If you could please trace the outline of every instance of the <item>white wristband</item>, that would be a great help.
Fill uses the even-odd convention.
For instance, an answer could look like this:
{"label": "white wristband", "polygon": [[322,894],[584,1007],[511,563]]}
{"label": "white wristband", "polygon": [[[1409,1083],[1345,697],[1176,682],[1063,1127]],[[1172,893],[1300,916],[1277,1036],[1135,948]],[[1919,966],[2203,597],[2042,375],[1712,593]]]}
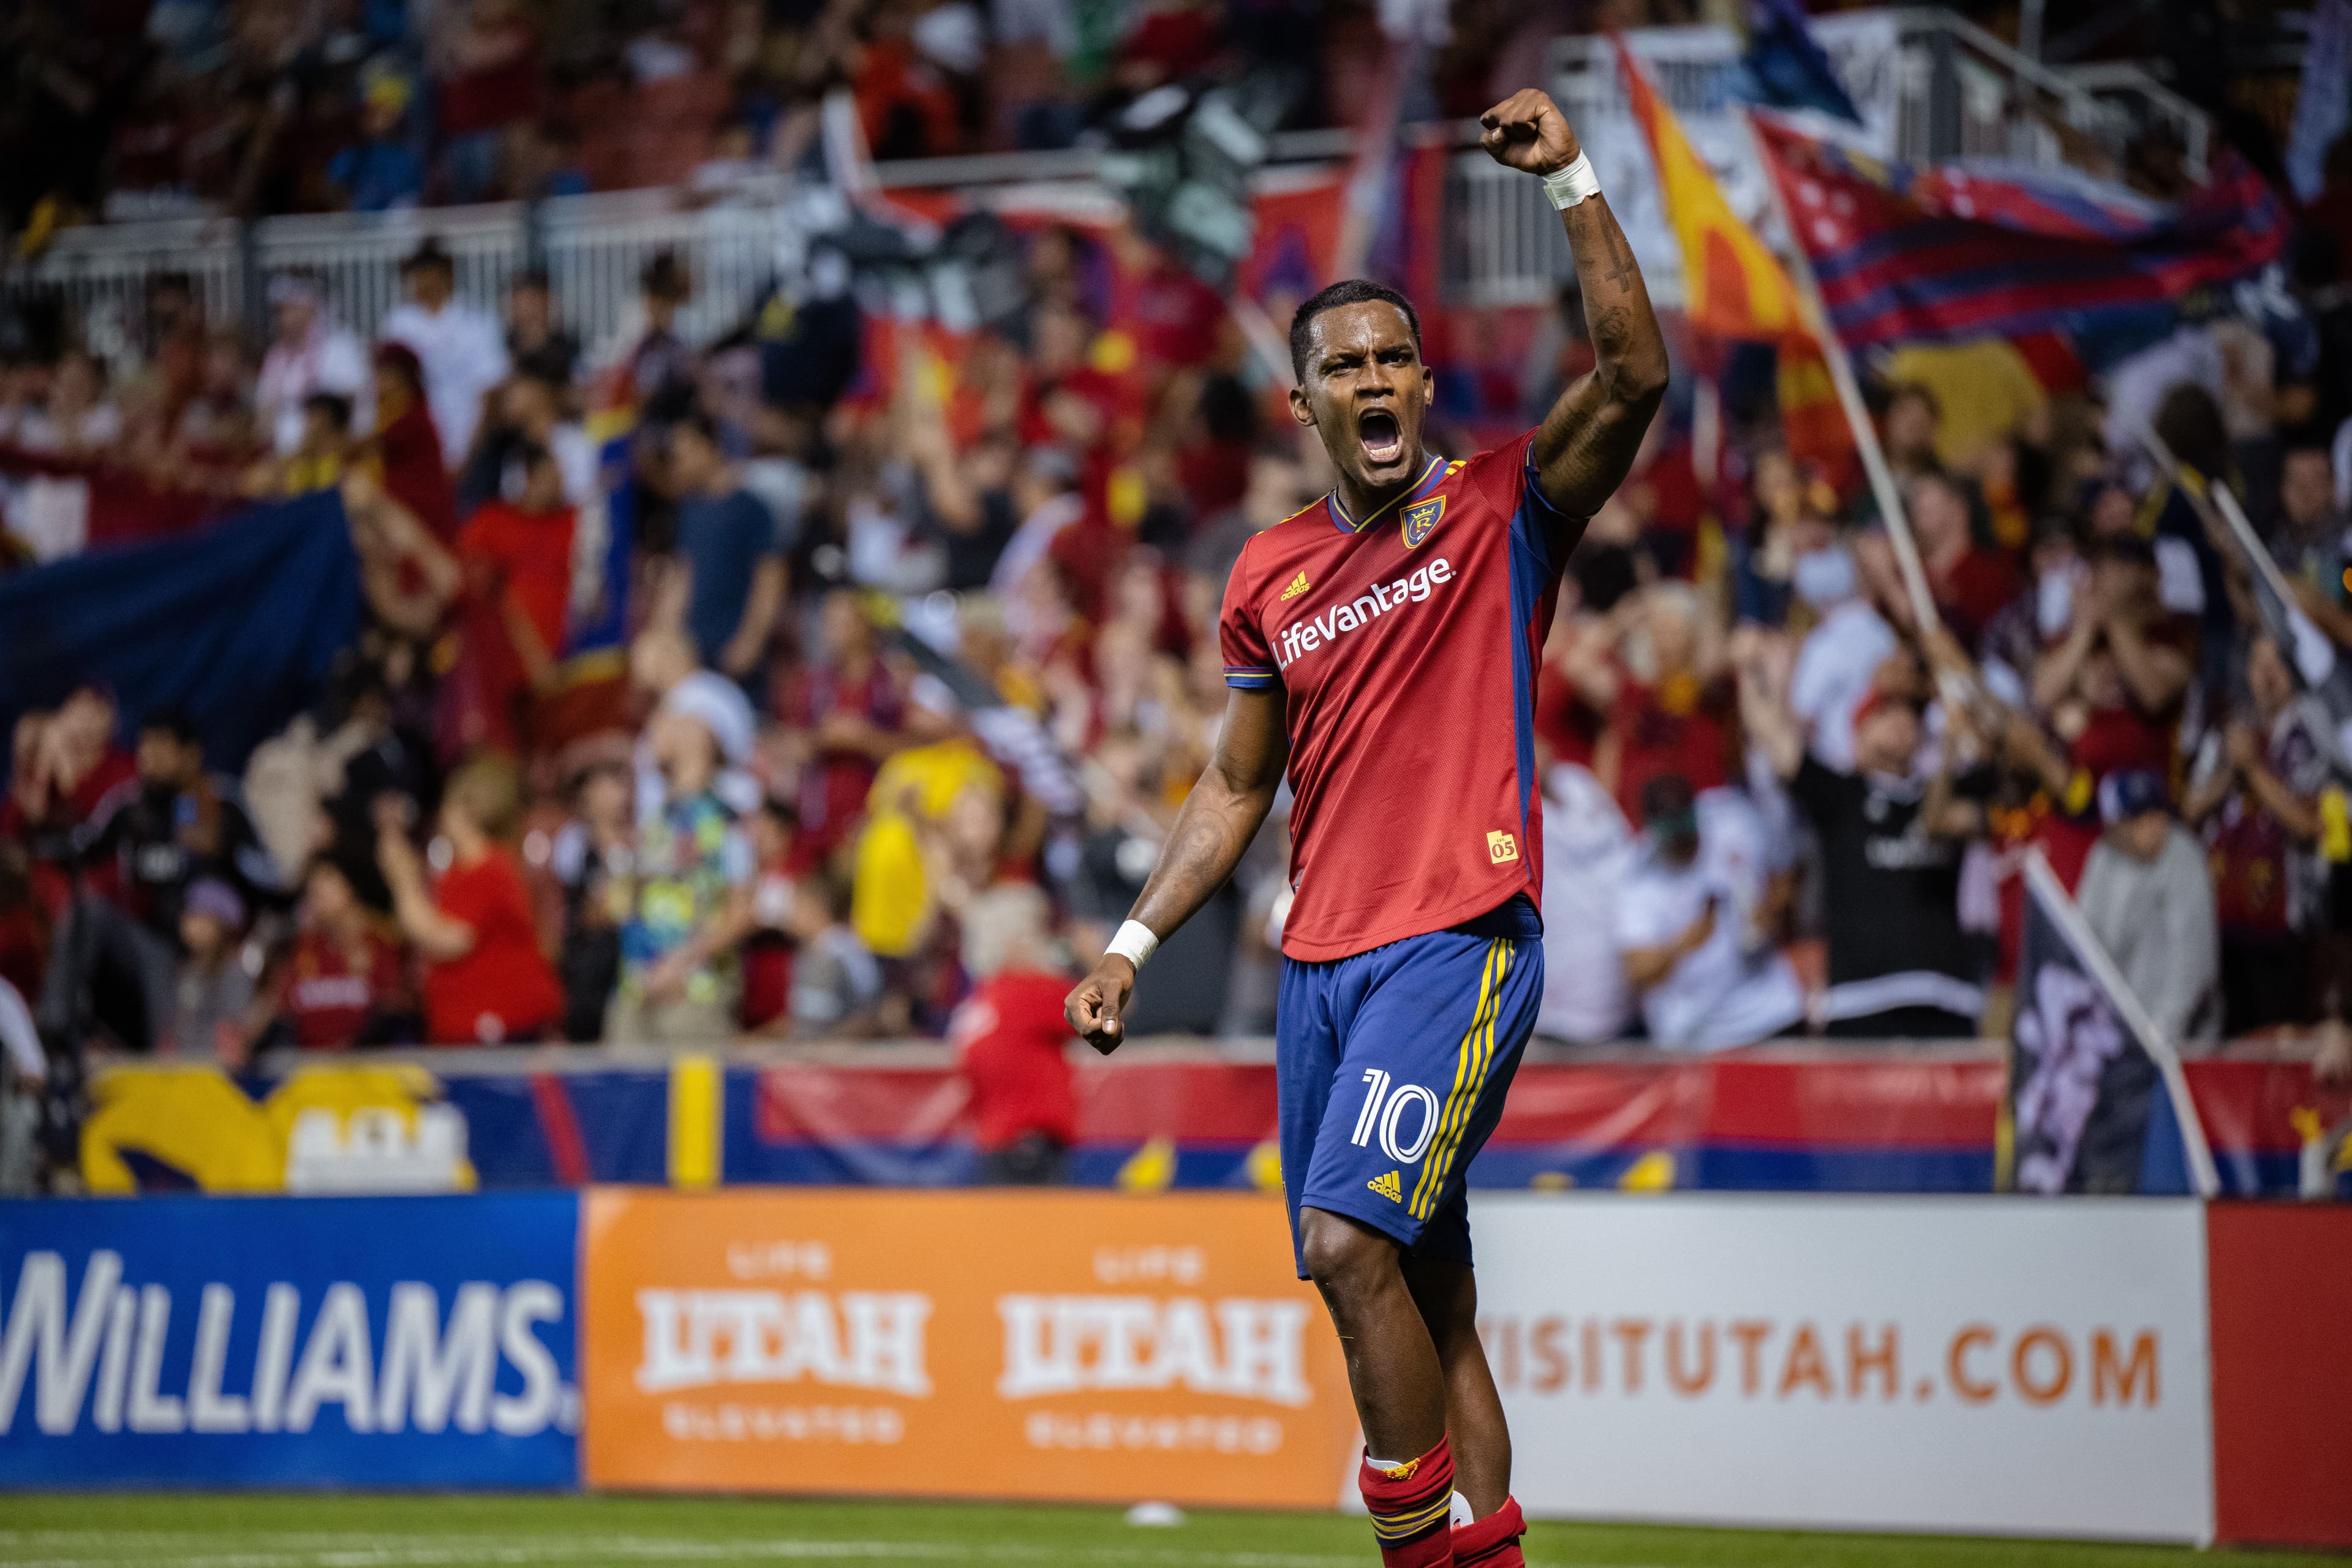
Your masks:
{"label": "white wristband", "polygon": [[1546,193],[1557,209],[1565,210],[1600,193],[1601,187],[1586,155],[1580,150],[1578,155],[1569,165],[1542,176]]}
{"label": "white wristband", "polygon": [[1124,921],[1106,949],[1107,953],[1116,953],[1128,959],[1133,967],[1139,971],[1149,960],[1160,943],[1160,940],[1147,926],[1131,919]]}

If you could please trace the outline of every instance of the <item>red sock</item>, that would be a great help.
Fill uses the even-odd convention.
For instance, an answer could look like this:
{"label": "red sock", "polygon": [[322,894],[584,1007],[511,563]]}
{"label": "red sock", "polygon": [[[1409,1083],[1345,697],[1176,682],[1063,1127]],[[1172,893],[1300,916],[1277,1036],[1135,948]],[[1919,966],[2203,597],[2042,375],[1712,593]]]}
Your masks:
{"label": "red sock", "polygon": [[1520,1509],[1515,1500],[1507,1498],[1496,1511],[1468,1525],[1455,1527],[1452,1533],[1454,1563],[1460,1568],[1526,1568],[1526,1561],[1517,1541],[1527,1529]]}
{"label": "red sock", "polygon": [[1360,1468],[1360,1488],[1372,1519],[1384,1568],[1451,1568],[1454,1562],[1449,1535],[1454,1469],[1448,1441],[1442,1437],[1437,1445],[1417,1459],[1377,1469],[1368,1459]]}

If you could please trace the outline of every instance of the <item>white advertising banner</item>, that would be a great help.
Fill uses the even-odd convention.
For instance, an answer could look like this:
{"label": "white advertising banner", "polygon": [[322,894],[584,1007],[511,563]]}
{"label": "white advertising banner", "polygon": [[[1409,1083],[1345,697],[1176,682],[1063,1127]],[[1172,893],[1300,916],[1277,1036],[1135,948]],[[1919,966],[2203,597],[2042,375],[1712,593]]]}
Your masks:
{"label": "white advertising banner", "polygon": [[1515,1445],[1514,1492],[1531,1515],[1911,1531],[2210,1541],[2213,1521],[2203,1216],[2193,1201],[2095,1199],[1478,1194],[1474,1203],[1482,1333],[1508,1412]]}

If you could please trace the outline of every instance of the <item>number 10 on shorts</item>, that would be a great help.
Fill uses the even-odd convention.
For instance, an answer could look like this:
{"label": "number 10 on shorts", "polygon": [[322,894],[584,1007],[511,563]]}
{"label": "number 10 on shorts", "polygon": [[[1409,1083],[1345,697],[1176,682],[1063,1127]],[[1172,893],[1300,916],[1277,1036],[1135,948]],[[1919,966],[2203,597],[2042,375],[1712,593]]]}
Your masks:
{"label": "number 10 on shorts", "polygon": [[[1352,1145],[1368,1147],[1376,1131],[1382,1152],[1401,1164],[1412,1164],[1424,1152],[1433,1134],[1439,1116],[1437,1097],[1421,1085],[1407,1083],[1391,1087],[1391,1075],[1381,1068],[1366,1068],[1362,1079],[1370,1088],[1351,1135]],[[1418,1100],[1422,1109],[1419,1124],[1409,1142],[1399,1142],[1399,1124],[1404,1109]]]}

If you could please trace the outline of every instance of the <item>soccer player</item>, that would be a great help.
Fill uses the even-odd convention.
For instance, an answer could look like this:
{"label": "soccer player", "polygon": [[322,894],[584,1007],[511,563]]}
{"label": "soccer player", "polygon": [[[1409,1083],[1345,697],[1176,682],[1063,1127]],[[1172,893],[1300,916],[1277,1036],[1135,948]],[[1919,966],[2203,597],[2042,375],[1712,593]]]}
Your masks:
{"label": "soccer player", "polygon": [[1538,658],[1563,565],[1586,523],[1625,475],[1667,384],[1666,351],[1636,263],[1566,120],[1545,93],[1524,89],[1483,115],[1483,146],[1501,163],[1539,177],[1561,215],[1581,286],[1596,362],[1528,436],[1465,460],[1427,451],[1422,431],[1433,385],[1410,300],[1361,279],[1335,284],[1302,305],[1290,326],[1294,417],[1319,433],[1339,478],[1328,498],[1249,541],[1228,581],[1220,627],[1230,702],[1214,759],[1186,800],[1131,917],[1066,1005],[1071,1026],[1103,1052],[1116,1048],[1139,965],[1226,880],[1269,810],[1287,763],[1294,842],[1276,1029],[1282,1155],[1297,1267],[1320,1290],[1342,1342],[1367,1450],[1359,1480],[1389,1568],[1518,1568],[1523,1521],[1509,1494],[1510,1446],[1504,1413],[1478,1340],[1463,1172],[1496,1121],[1542,994],[1538,794],[1531,718]]}

